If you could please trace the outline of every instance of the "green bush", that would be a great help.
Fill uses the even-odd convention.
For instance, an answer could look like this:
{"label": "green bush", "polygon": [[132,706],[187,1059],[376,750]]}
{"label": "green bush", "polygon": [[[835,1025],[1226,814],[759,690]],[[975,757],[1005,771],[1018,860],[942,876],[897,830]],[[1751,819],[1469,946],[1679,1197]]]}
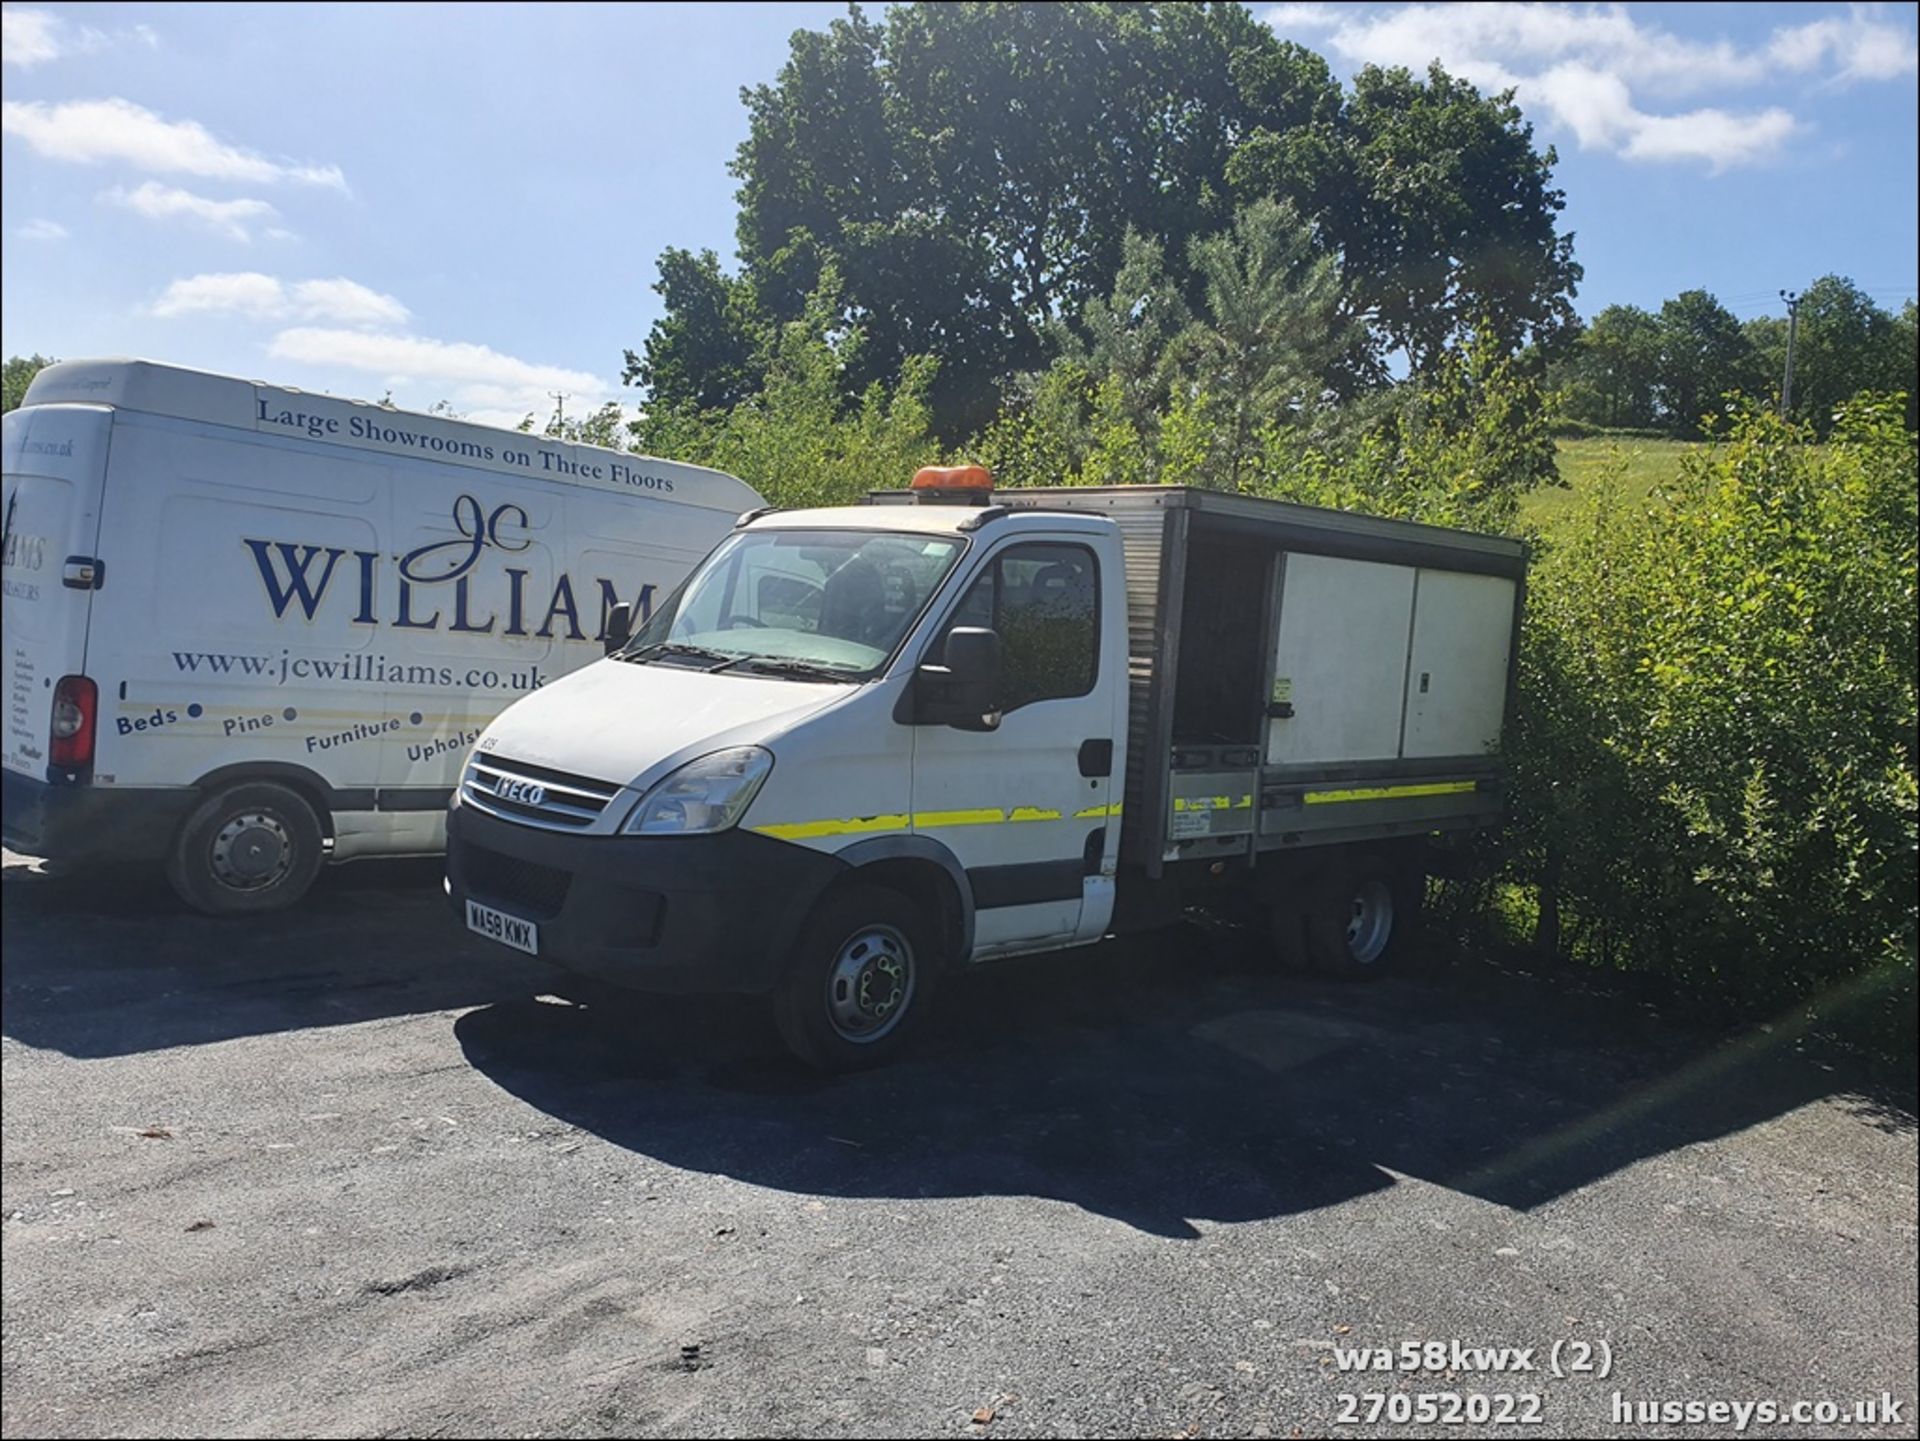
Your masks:
{"label": "green bush", "polygon": [[1660,972],[1695,994],[1767,1007],[1820,992],[1859,972],[1885,971],[1911,996],[1916,910],[1916,451],[1900,398],[1863,397],[1842,409],[1827,446],[1812,445],[1812,432],[1751,407],[1686,461],[1673,491],[1636,503],[1603,478],[1540,547],[1532,574],[1521,664],[1522,698],[1512,742],[1515,823],[1508,837],[1510,875],[1539,889],[1542,942],[1604,965]]}

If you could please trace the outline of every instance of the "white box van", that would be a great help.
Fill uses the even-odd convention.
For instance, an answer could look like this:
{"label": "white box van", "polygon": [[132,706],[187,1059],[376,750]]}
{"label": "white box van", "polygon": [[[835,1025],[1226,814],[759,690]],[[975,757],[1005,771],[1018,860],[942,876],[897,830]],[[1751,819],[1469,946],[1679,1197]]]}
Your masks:
{"label": "white box van", "polygon": [[324,860],[440,851],[448,796],[468,747],[503,706],[601,655],[630,618],[646,619],[759,496],[741,480],[712,470],[143,361],[64,362],[42,371],[4,424],[5,839],[10,847],[54,859],[162,859],[178,892],[213,913],[267,910],[298,898]]}
{"label": "white box van", "polygon": [[1527,554],[1519,541],[1199,490],[1134,486],[987,493],[985,471],[923,474],[917,496],[969,501],[778,512],[748,518],[622,651],[513,704],[485,731],[467,764],[450,818],[449,893],[468,928],[561,965],[638,988],[766,993],[795,1053],[829,1069],[871,1064],[901,1044],[952,967],[1071,946],[1178,920],[1188,906],[1230,904],[1261,911],[1281,954],[1327,971],[1365,977],[1390,964],[1420,903],[1429,835],[1495,825],[1502,814],[1501,734],[1509,705]]}

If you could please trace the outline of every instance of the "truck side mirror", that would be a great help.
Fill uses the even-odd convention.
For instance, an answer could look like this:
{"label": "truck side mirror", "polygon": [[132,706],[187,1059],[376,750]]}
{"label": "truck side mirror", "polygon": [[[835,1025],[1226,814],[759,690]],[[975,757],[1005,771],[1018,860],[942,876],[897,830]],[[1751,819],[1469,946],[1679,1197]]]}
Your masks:
{"label": "truck side mirror", "polygon": [[611,655],[628,643],[632,633],[632,606],[624,601],[614,605],[608,613],[604,629],[605,654]]}
{"label": "truck side mirror", "polygon": [[1001,638],[993,629],[962,626],[952,629],[946,636],[943,664],[922,664],[916,675],[917,698],[916,719],[920,724],[942,724],[965,730],[995,730],[999,717],[991,714],[1002,668]]}

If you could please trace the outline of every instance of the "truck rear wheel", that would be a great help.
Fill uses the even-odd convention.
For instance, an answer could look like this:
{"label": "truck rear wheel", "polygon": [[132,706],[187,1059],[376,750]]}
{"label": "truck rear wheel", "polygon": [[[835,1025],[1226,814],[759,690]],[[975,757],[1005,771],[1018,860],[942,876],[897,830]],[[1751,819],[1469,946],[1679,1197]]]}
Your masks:
{"label": "truck rear wheel", "polygon": [[322,830],[312,806],[294,790],[272,782],[251,782],[229,787],[210,796],[188,817],[167,859],[167,876],[176,893],[190,906],[210,916],[230,916],[270,912],[294,904],[309,889],[322,863]]}
{"label": "truck rear wheel", "polygon": [[784,1042],[799,1059],[824,1071],[843,1072],[880,1065],[899,1053],[926,1017],[942,964],[935,931],[907,898],[885,887],[854,884],[830,893],[807,921],[773,1002],[775,1019]]}
{"label": "truck rear wheel", "polygon": [[1347,979],[1374,979],[1391,969],[1411,943],[1416,930],[1421,888],[1417,871],[1400,856],[1382,849],[1336,858],[1320,876],[1307,900],[1302,934],[1306,956],[1317,971]]}

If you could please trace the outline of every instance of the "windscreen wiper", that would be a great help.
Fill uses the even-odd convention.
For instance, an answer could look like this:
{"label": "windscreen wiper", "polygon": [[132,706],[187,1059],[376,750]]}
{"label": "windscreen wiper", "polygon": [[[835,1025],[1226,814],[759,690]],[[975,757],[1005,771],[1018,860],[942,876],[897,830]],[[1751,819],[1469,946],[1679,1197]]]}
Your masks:
{"label": "windscreen wiper", "polygon": [[847,682],[857,679],[856,675],[847,671],[802,660],[765,656],[747,655],[731,662],[728,668],[749,669],[757,673],[787,676],[799,679],[815,679],[839,682]]}
{"label": "windscreen wiper", "polygon": [[636,651],[621,653],[617,658],[634,663],[645,663],[652,659],[660,657],[678,657],[715,662],[709,669],[717,670],[737,662],[743,657],[698,646],[675,642],[658,642]]}

